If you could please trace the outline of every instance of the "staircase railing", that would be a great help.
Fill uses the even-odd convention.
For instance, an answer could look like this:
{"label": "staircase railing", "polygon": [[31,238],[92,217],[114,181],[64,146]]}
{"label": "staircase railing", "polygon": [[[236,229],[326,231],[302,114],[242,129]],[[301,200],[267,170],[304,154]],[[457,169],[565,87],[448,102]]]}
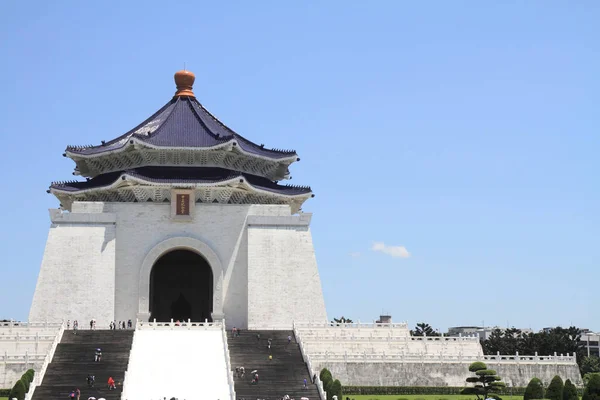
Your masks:
{"label": "staircase railing", "polygon": [[227,374],[228,378],[228,382],[230,390],[230,400],[236,400],[236,396],[234,382],[233,373],[231,365],[226,329],[224,321],[222,323],[222,334],[224,346],[224,355],[226,362]]}
{"label": "staircase railing", "polygon": [[29,390],[25,396],[25,400],[31,400],[37,386],[41,385],[47,368],[51,362],[58,344],[61,342],[62,338],[65,329],[64,324],[60,324],[59,330],[52,343],[52,344],[47,353],[43,363],[39,371],[34,374],[34,378],[30,385]]}
{"label": "staircase railing", "polygon": [[306,352],[302,340],[301,335],[298,330],[294,321],[293,326],[293,332],[300,349],[303,359],[306,364],[310,374],[310,376],[315,378],[313,382],[317,387],[321,400],[326,400],[327,398],[326,391],[324,390],[323,383],[320,379],[318,371],[315,371],[311,362],[310,356]]}

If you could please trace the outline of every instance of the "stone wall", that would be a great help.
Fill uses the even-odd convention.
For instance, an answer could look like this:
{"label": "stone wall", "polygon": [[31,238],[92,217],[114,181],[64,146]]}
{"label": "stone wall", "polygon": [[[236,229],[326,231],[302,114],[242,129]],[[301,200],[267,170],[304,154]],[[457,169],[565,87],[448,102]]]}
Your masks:
{"label": "stone wall", "polygon": [[[465,379],[471,375],[468,371],[469,363],[417,363],[347,362],[313,362],[313,368],[319,371],[325,367],[330,370],[335,379],[339,379],[342,385],[361,386],[449,386],[460,387],[465,385]],[[577,364],[497,364],[487,363],[488,367],[497,371],[507,385],[522,387],[526,386],[531,378],[536,377],[547,383],[556,375],[560,375],[563,380],[569,379],[573,382],[581,382],[581,378]]]}
{"label": "stone wall", "polygon": [[[111,320],[146,319],[149,315],[149,282],[152,266],[159,257],[174,249],[187,249],[201,254],[212,267],[214,278],[213,309],[218,316],[224,314],[227,325],[242,328],[272,324],[284,325],[291,330],[293,319],[326,322],[325,307],[309,228],[310,214],[291,215],[288,205],[254,205],[196,204],[188,221],[173,219],[170,203],[121,203],[75,202],[70,213],[51,210],[52,222],[29,320],[77,320],[86,323],[94,317],[99,328],[107,327]],[[264,300],[268,306],[259,305]]]}
{"label": "stone wall", "polygon": [[20,379],[24,372],[31,368],[35,370],[35,371],[39,371],[45,361],[41,360],[34,363],[16,362],[4,363],[0,362],[0,389],[8,389],[12,388],[18,379]]}
{"label": "stone wall", "polygon": [[29,317],[29,321],[40,321],[58,322],[64,320],[78,320],[82,327],[92,318],[102,321],[110,321],[114,316],[115,264],[115,215],[108,213],[62,213],[57,210],[50,210],[51,224]]}
{"label": "stone wall", "polygon": [[[310,213],[297,216],[273,217],[248,217],[248,329],[290,329],[294,320],[327,322],[327,318],[309,225],[310,221]],[[288,310],[285,314],[282,310]]]}

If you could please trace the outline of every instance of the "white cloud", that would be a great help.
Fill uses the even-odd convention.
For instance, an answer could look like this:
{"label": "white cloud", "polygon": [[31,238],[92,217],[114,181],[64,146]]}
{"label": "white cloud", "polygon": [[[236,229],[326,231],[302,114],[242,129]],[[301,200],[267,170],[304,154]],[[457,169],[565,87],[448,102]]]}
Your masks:
{"label": "white cloud", "polygon": [[383,253],[391,256],[397,258],[408,258],[411,256],[407,249],[403,246],[389,246],[382,242],[374,242],[371,248],[371,250]]}
{"label": "white cloud", "polygon": [[353,252],[349,253],[350,257],[355,258],[359,258],[361,255],[361,253],[359,252]]}

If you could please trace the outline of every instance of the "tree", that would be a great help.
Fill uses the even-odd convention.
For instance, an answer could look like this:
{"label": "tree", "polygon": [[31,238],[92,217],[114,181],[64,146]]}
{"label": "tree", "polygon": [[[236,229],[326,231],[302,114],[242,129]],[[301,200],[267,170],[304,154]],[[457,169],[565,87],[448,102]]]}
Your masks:
{"label": "tree", "polygon": [[581,400],[600,400],[600,373],[590,373],[590,378],[585,388],[584,393]]}
{"label": "tree", "polygon": [[506,386],[502,381],[501,383],[501,378],[497,376],[496,371],[487,369],[486,363],[480,362],[474,362],[469,367],[469,371],[475,373],[476,376],[467,378],[465,382],[475,384],[472,386],[462,389],[461,394],[468,395],[476,395],[478,400],[486,399],[490,397],[500,400],[500,398],[497,393]]}
{"label": "tree", "polygon": [[596,356],[586,356],[588,357],[584,357],[581,363],[581,374],[584,375],[588,373],[595,373],[600,372],[600,357]]}
{"label": "tree", "polygon": [[544,395],[544,390],[542,382],[537,378],[532,378],[526,388],[524,393],[523,400],[543,399]]}
{"label": "tree", "polygon": [[414,336],[440,336],[440,334],[433,329],[429,324],[422,322],[423,323],[418,323],[413,331],[411,331],[411,335]]}
{"label": "tree", "polygon": [[25,394],[26,393],[25,386],[21,380],[18,380],[12,389],[9,394],[9,399],[11,399],[15,398],[18,400],[24,400]]}
{"label": "tree", "polygon": [[579,400],[578,395],[577,389],[568,378],[565,382],[563,392],[563,399],[561,400]]}
{"label": "tree", "polygon": [[545,395],[545,399],[556,400],[563,400],[563,395],[564,387],[563,382],[560,376],[556,375],[551,381],[546,391]]}
{"label": "tree", "polygon": [[349,324],[354,322],[350,319],[343,316],[338,319],[336,318],[335,317],[331,323],[344,324]]}

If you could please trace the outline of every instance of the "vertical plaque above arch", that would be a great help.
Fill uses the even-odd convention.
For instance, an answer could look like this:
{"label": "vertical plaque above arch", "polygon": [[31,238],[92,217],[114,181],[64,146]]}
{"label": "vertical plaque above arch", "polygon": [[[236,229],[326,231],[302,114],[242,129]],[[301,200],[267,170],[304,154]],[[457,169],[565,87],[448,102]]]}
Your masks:
{"label": "vertical plaque above arch", "polygon": [[171,190],[171,218],[175,221],[179,221],[186,222],[193,221],[194,212],[195,208],[195,194],[194,190],[176,189]]}

